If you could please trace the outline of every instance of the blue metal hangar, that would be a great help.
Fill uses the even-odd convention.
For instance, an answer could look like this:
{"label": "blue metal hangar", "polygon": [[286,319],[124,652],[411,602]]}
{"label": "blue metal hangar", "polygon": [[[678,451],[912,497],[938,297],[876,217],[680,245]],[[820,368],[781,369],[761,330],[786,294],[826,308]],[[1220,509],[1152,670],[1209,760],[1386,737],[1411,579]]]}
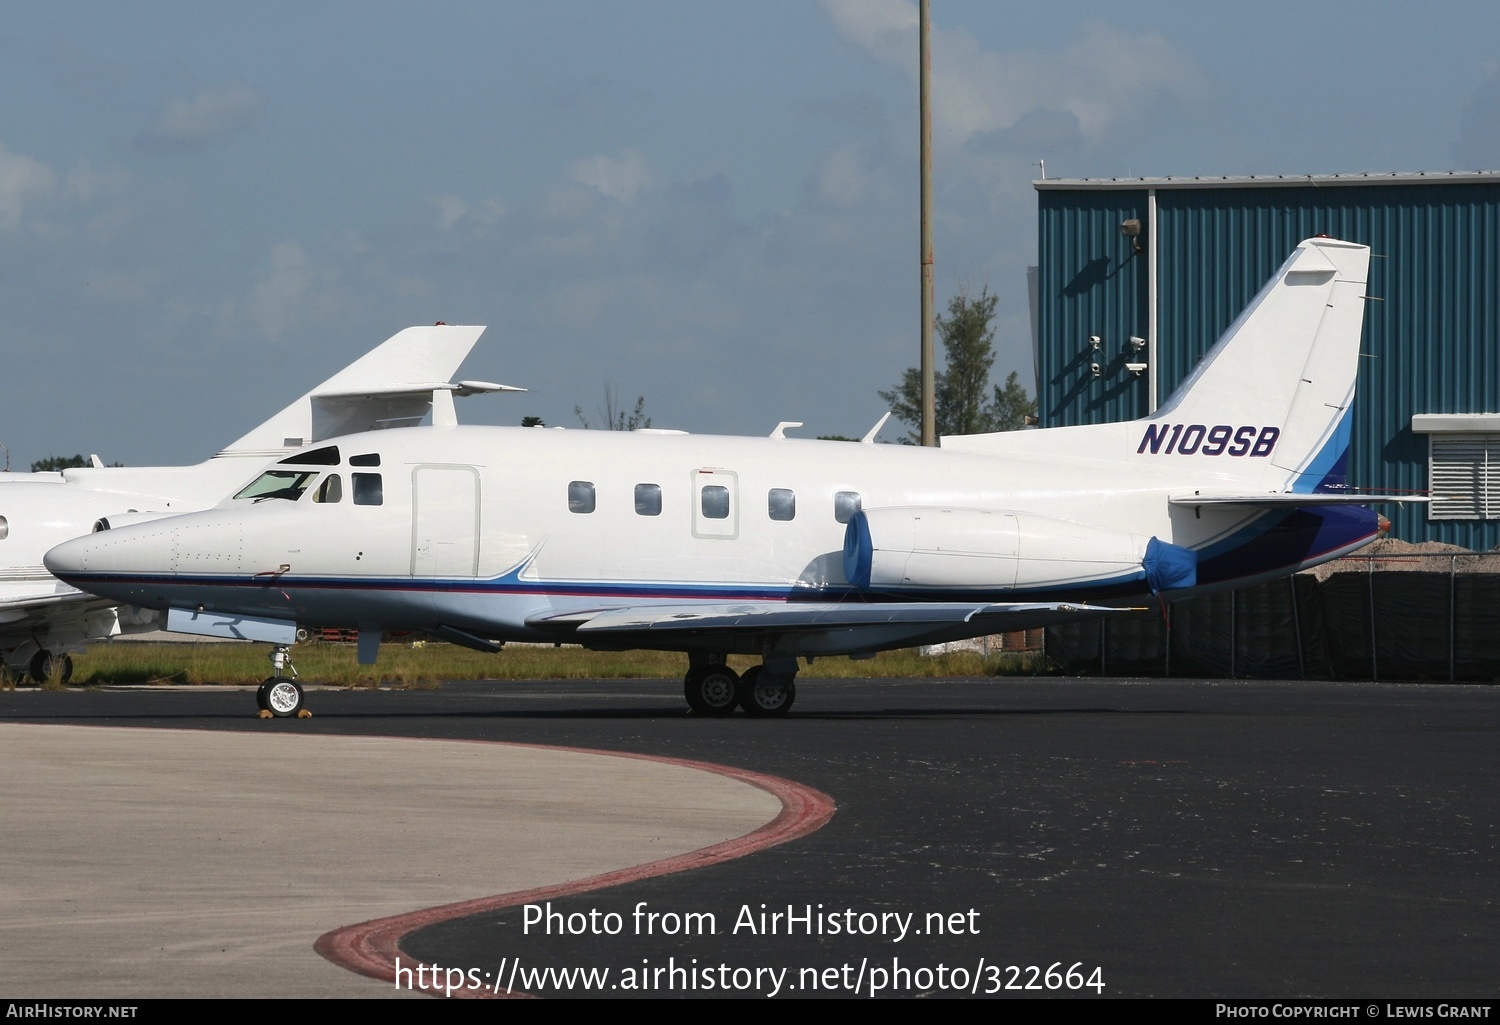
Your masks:
{"label": "blue metal hangar", "polygon": [[1042,427],[1134,419],[1147,415],[1164,401],[1302,239],[1321,233],[1371,246],[1372,257],[1348,477],[1351,488],[1432,494],[1431,505],[1386,506],[1396,536],[1408,541],[1441,541],[1480,551],[1500,546],[1500,172],[1048,180],[1033,181],[1039,204],[1038,264],[1031,283],[1039,417]]}

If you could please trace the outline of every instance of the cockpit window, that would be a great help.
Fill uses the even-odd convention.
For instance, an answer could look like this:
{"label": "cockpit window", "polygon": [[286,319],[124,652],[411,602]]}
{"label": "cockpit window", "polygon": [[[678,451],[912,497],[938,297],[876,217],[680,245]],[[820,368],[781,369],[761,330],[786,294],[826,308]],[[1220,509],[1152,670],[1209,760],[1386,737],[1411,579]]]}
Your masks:
{"label": "cockpit window", "polygon": [[340,503],[342,496],[342,488],[340,474],[329,474],[319,485],[314,493],[313,499],[315,503],[333,504]]}
{"label": "cockpit window", "polygon": [[305,471],[272,469],[267,471],[235,495],[233,499],[259,501],[267,499],[285,499],[295,502],[318,476],[317,471]]}
{"label": "cockpit window", "polygon": [[381,465],[381,456],[377,453],[361,454],[350,457],[349,462],[351,466],[368,466],[377,467]]}
{"label": "cockpit window", "polygon": [[329,446],[322,448],[295,454],[280,461],[281,465],[338,465],[340,461],[340,454],[337,446]]}
{"label": "cockpit window", "polygon": [[383,502],[383,486],[381,474],[373,473],[353,473],[352,477],[353,487],[353,504],[358,505],[380,506]]}

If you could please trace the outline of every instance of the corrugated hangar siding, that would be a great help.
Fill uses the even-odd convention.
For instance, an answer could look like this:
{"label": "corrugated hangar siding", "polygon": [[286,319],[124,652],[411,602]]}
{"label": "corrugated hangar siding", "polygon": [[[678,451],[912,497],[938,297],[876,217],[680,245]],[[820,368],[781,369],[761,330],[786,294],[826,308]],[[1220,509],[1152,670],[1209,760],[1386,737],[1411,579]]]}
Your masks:
{"label": "corrugated hangar siding", "polygon": [[[1148,252],[1137,253],[1120,231],[1122,221],[1134,217],[1147,227],[1150,191],[1154,191],[1157,265],[1158,402],[1164,401],[1302,239],[1321,233],[1369,245],[1373,255],[1367,306],[1349,478],[1354,486],[1422,492],[1428,488],[1428,439],[1410,431],[1413,414],[1500,412],[1500,174],[1448,181],[1401,175],[1368,185],[1312,178],[1302,185],[1244,183],[1209,188],[1196,181],[1157,180],[1115,187],[1092,183],[1039,182],[1038,339],[1038,408],[1044,426],[1126,420],[1147,414],[1147,381],[1125,370],[1129,335],[1148,336]],[[1483,550],[1500,544],[1500,520],[1429,520],[1425,507],[1386,507],[1397,536],[1410,540],[1438,540]],[[1106,361],[1100,378],[1090,373],[1089,335],[1101,335]]]}
{"label": "corrugated hangar siding", "polygon": [[[1145,382],[1126,371],[1124,346],[1131,335],[1145,335],[1147,300],[1146,260],[1134,255],[1131,243],[1120,235],[1121,222],[1133,218],[1145,223],[1147,194],[1143,191],[1043,192],[1040,222],[1038,289],[1038,408],[1042,427],[1134,419],[1147,414]],[[1089,336],[1101,337],[1105,368],[1098,379],[1092,375]]]}

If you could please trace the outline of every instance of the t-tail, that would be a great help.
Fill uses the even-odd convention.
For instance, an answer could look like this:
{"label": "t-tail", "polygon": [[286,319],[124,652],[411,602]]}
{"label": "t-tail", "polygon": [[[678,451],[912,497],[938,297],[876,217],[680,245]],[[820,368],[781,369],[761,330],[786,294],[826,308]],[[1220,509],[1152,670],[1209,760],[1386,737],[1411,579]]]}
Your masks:
{"label": "t-tail", "polygon": [[[226,456],[254,455],[268,460],[288,450],[330,437],[388,427],[416,424],[430,411],[436,390],[462,388],[448,383],[485,329],[481,326],[436,325],[406,328],[226,447],[220,454]],[[476,382],[480,390],[497,390],[503,387]]]}
{"label": "t-tail", "polygon": [[1372,540],[1382,528],[1381,518],[1366,506],[1389,499],[1352,490],[1346,483],[1352,409],[1358,373],[1370,251],[1366,246],[1319,236],[1303,241],[1161,408],[1136,421],[943,439],[943,448],[1073,466],[1081,477],[1112,474],[1121,493],[1113,513],[1145,542],[1141,565],[1152,592],[1174,592],[1236,585],[1285,574],[1349,552]]}
{"label": "t-tail", "polygon": [[1305,240],[1161,408],[1137,424],[1134,455],[1146,459],[1196,464],[1211,474],[1244,483],[1253,492],[1309,494],[1345,492],[1351,408],[1355,395],[1369,259],[1369,247],[1322,237]]}

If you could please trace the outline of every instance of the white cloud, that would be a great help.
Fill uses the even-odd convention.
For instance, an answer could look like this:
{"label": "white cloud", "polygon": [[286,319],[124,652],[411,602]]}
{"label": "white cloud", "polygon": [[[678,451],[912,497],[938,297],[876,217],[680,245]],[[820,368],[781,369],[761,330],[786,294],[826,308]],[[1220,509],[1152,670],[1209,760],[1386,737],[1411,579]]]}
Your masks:
{"label": "white cloud", "polygon": [[429,196],[426,201],[436,207],[438,211],[438,223],[445,230],[451,229],[468,211],[467,204],[457,197],[447,196]]}
{"label": "white cloud", "polygon": [[248,306],[248,315],[265,336],[278,341],[291,325],[314,318],[326,311],[328,275],[317,270],[303,248],[295,241],[285,241],[274,246],[270,254],[268,271],[263,274],[253,290]]}
{"label": "white cloud", "polygon": [[825,201],[841,207],[852,207],[878,199],[888,199],[892,190],[884,173],[859,146],[851,144],[836,147],[828,152],[817,169],[815,177],[817,194]]}
{"label": "white cloud", "polygon": [[23,210],[29,202],[49,195],[54,191],[56,176],[47,166],[32,158],[11,152],[0,143],[0,229],[13,230],[18,229]]}
{"label": "white cloud", "polygon": [[124,188],[126,179],[124,173],[116,169],[101,172],[96,170],[86,161],[82,161],[65,175],[65,192],[71,199],[86,203],[109,194],[117,193]]}
{"label": "white cloud", "polygon": [[645,165],[642,155],[636,150],[626,149],[619,158],[597,156],[577,162],[570,171],[572,180],[595,189],[607,197],[628,204],[633,200],[638,192],[651,184],[652,178]]}
{"label": "white cloud", "polygon": [[474,223],[487,226],[495,224],[506,213],[507,207],[503,202],[497,199],[486,200],[477,206],[472,206],[458,197],[446,195],[429,195],[425,201],[435,207],[437,211],[439,226],[444,230],[450,230],[461,221],[467,219]]}
{"label": "white cloud", "polygon": [[[934,28],[932,36],[932,78],[935,142],[957,147],[982,134],[1011,128],[1028,115],[1040,111],[1064,112],[1076,118],[1079,133],[1086,142],[1097,143],[1144,116],[1150,108],[1164,101],[1193,102],[1206,91],[1208,78],[1192,59],[1175,49],[1158,31],[1134,33],[1098,21],[1085,24],[1078,40],[1059,52],[997,53],[986,49],[967,31]],[[881,0],[869,4],[853,0],[824,0],[824,9],[841,33],[882,61],[901,68],[913,78],[917,73],[917,9],[912,0]]]}
{"label": "white cloud", "polygon": [[902,67],[914,77],[918,74],[918,49],[919,15],[917,5],[909,0],[823,0],[823,8],[840,32],[853,42],[881,59]]}
{"label": "white cloud", "polygon": [[200,148],[246,127],[257,119],[264,107],[264,99],[260,92],[243,83],[236,83],[222,88],[204,88],[191,98],[171,100],[165,105],[153,123],[142,135],[140,141],[149,147],[162,148]]}

